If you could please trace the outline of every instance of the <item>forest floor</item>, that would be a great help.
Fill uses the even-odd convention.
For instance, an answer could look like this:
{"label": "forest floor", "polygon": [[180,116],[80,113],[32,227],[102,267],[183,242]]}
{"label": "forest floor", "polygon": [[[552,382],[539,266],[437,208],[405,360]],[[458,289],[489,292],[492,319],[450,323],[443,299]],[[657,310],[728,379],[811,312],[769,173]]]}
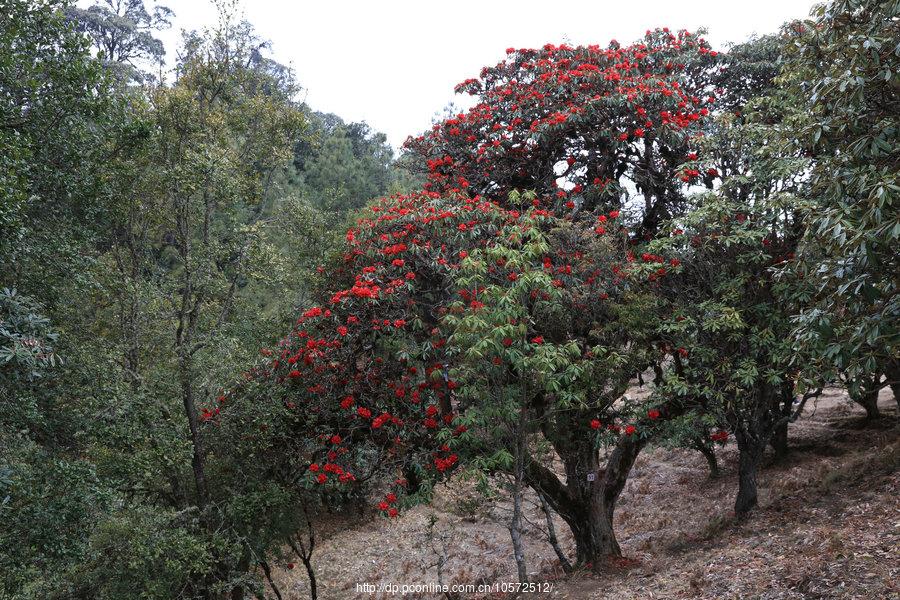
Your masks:
{"label": "forest floor", "polygon": [[[732,441],[718,451],[722,477],[709,480],[706,461],[698,452],[656,448],[642,452],[617,506],[615,525],[625,559],[598,572],[580,571],[565,577],[546,536],[545,520],[533,496],[528,499],[525,549],[530,581],[551,585],[553,590],[524,594],[520,597],[596,600],[606,598],[759,598],[763,599],[826,598],[900,598],[900,419],[890,390],[882,390],[879,403],[885,418],[865,424],[862,409],[850,403],[840,390],[827,390],[790,429],[791,453],[778,463],[768,454],[759,478],[760,506],[747,520],[735,521],[732,509],[736,487],[737,449]],[[473,584],[517,581],[508,528],[509,502],[486,502],[471,484],[440,486],[431,505],[412,508],[391,521],[370,514],[328,521],[320,535],[313,560],[317,572],[320,599],[446,598],[442,595],[359,591],[357,584]],[[308,598],[308,584],[301,563],[292,570],[281,567],[273,574],[285,600]],[[563,547],[572,556],[574,545],[563,522],[554,525]],[[459,599],[512,598],[512,595],[460,594]]]}

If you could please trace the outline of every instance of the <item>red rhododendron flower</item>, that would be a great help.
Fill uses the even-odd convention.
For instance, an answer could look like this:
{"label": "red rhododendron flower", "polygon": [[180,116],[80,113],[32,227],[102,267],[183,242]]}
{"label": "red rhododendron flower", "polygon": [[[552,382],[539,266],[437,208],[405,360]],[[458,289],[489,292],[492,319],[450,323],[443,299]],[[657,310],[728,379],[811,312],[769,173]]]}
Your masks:
{"label": "red rhododendron flower", "polygon": [[711,434],[710,437],[711,440],[724,443],[726,442],[729,436],[728,431],[721,430]]}

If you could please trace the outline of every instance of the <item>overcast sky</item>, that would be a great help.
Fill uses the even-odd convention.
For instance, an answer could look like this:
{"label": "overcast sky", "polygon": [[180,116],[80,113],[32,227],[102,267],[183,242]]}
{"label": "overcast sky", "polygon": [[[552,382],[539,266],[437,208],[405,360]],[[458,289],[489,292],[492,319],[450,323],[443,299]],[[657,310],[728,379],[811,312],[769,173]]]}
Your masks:
{"label": "overcast sky", "polygon": [[[565,1],[541,0],[383,0],[379,2],[339,0],[319,1],[295,0],[242,0],[240,11],[256,28],[260,36],[271,41],[273,58],[294,68],[309,105],[316,110],[336,113],[347,121],[364,121],[386,134],[396,149],[408,135],[418,133],[429,127],[435,114],[454,98],[453,85],[467,78],[477,76],[482,66],[494,64],[503,58],[506,47],[536,47],[545,43],[606,44],[613,38],[625,43],[642,36],[646,29],[661,26],[692,31],[706,26],[711,44],[720,49],[730,42],[742,41],[752,34],[772,33],[787,19],[807,16],[814,0],[757,0],[753,2],[676,0]],[[210,0],[163,0],[176,14],[172,30],[162,33],[171,59],[174,55],[182,29],[199,29],[216,23],[216,12]]]}

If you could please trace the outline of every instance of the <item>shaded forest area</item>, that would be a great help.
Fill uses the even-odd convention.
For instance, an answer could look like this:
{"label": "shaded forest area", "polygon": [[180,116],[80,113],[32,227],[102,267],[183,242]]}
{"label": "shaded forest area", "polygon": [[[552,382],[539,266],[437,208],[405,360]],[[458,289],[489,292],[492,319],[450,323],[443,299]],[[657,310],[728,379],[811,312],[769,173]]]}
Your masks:
{"label": "shaded forest area", "polygon": [[[173,10],[139,0],[104,0],[89,9],[63,0],[0,0],[0,599],[198,599],[390,597],[358,592],[356,583],[554,583],[550,597],[890,597],[896,595],[900,273],[900,0],[833,0],[770,34],[717,50],[696,32],[651,29],[633,42],[515,49],[454,89],[473,98],[470,109],[448,112],[395,153],[381,132],[305,106],[297,78],[226,1],[214,26],[184,33],[171,70],[158,32],[172,26]],[[515,597],[515,593],[469,596],[450,591],[417,597]]]}

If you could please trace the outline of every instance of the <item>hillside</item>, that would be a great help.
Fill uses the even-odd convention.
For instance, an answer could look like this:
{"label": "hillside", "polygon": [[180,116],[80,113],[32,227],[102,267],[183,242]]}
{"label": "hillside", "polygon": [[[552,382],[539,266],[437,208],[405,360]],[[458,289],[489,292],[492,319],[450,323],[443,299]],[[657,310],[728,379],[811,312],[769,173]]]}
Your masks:
{"label": "hillside", "polygon": [[[775,465],[769,456],[760,477],[761,507],[746,522],[735,522],[731,510],[736,482],[737,447],[729,442],[719,454],[722,477],[709,481],[704,458],[695,452],[654,449],[642,455],[618,505],[616,523],[626,560],[599,573],[579,572],[564,578],[546,537],[543,519],[532,498],[526,548],[531,581],[553,581],[553,592],[532,597],[587,599],[616,598],[891,598],[900,594],[897,550],[900,546],[900,476],[895,472],[900,456],[900,432],[896,405],[888,389],[881,392],[880,406],[887,417],[880,422],[865,424],[862,410],[847,401],[842,391],[828,390],[791,429],[791,455]],[[318,571],[320,599],[389,598],[387,594],[356,593],[356,582],[411,584],[437,581],[437,560],[445,552],[444,583],[515,581],[515,566],[505,525],[507,506],[484,504],[475,491],[460,495],[443,486],[432,506],[419,506],[390,521],[374,516],[330,523],[314,559]],[[307,598],[305,574],[299,565],[292,570],[281,569],[275,578],[285,598]],[[432,514],[445,534],[429,538],[427,525]],[[559,521],[555,527],[571,556],[571,543],[562,534],[568,530]],[[407,595],[412,598],[438,597]]]}

